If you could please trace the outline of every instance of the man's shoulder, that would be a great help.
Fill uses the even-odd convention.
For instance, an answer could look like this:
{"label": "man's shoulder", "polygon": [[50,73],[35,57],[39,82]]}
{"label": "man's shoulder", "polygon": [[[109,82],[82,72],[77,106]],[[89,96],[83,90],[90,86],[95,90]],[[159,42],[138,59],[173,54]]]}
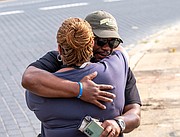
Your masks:
{"label": "man's shoulder", "polygon": [[52,58],[52,62],[53,61],[57,60],[59,52],[55,50],[50,50],[52,51],[48,51],[42,58],[42,59],[46,59],[51,60]]}
{"label": "man's shoulder", "polygon": [[48,51],[47,54],[52,55],[56,55],[56,56],[60,53],[56,50],[50,50],[52,51]]}

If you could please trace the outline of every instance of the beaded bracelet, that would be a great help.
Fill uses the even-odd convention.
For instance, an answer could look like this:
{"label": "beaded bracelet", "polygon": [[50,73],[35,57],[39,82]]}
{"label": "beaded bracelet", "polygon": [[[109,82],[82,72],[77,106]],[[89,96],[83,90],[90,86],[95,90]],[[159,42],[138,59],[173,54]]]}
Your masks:
{"label": "beaded bracelet", "polygon": [[81,82],[77,82],[79,85],[79,93],[77,97],[78,98],[80,98],[82,96],[83,90],[83,86]]}

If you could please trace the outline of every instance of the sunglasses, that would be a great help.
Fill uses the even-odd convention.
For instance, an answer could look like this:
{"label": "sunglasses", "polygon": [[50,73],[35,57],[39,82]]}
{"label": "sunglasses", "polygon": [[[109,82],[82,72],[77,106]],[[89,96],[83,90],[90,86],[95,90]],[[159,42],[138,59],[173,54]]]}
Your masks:
{"label": "sunglasses", "polygon": [[101,47],[102,47],[108,43],[109,47],[113,49],[117,47],[118,47],[119,44],[123,42],[121,40],[117,38],[113,38],[110,40],[107,38],[103,38],[95,37],[95,39],[94,39],[97,45]]}

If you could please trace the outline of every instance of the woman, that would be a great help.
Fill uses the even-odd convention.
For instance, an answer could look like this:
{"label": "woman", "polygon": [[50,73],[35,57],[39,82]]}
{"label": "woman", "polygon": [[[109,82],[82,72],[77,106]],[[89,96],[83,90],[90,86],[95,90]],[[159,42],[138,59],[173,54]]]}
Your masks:
{"label": "woman", "polygon": [[[60,136],[65,137],[85,137],[86,135],[78,130],[83,118],[88,115],[94,118],[99,119],[102,123],[106,120],[112,120],[122,114],[123,109],[125,101],[124,100],[124,93],[128,68],[126,60],[123,54],[119,51],[114,51],[111,55],[97,63],[89,63],[90,60],[93,54],[94,37],[90,25],[86,21],[79,18],[70,18],[65,20],[62,25],[59,29],[57,35],[57,39],[58,47],[64,67],[53,75],[76,82],[80,87],[80,91],[76,98],[63,98],[59,99],[49,98],[44,98],[33,94],[27,91],[26,96],[28,107],[35,113],[37,117],[42,123],[41,137],[58,137]],[[98,71],[98,76],[93,80],[99,84],[109,84],[114,86],[115,88],[109,92],[116,94],[116,98],[110,103],[104,103],[107,109],[103,110],[91,104],[84,102],[79,99],[83,93],[81,83],[78,82],[86,75],[87,75],[95,71]],[[106,136],[118,136],[120,132],[120,128],[117,128],[118,124],[114,120],[114,125],[110,131],[108,131]],[[106,135],[106,132],[102,133]],[[107,130],[106,128],[103,130]]]}

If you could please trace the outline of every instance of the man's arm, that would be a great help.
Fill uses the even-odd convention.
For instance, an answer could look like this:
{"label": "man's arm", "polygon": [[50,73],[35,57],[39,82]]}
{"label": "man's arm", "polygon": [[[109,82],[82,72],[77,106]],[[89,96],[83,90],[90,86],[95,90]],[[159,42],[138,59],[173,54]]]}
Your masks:
{"label": "man's arm", "polygon": [[[121,116],[116,117],[116,119],[122,119],[125,123],[126,127],[124,131],[122,132],[124,133],[128,133],[132,131],[140,125],[140,118],[141,114],[140,110],[141,112],[140,105],[138,104],[130,104],[126,106],[125,106],[124,110],[124,114]],[[105,120],[102,124],[102,125],[104,129],[104,130],[101,135],[100,137],[119,137],[119,136],[121,133],[120,127],[119,126],[115,120]]]}
{"label": "man's arm", "polygon": [[[75,82],[70,81],[62,79],[61,79],[46,71],[37,68],[33,66],[29,66],[25,71],[22,78],[22,85],[25,89],[29,90],[35,94],[45,97],[63,97],[61,98],[76,97],[79,93],[79,85]],[[113,94],[102,90],[108,90],[114,88],[110,85],[99,85],[95,84],[92,80],[95,76],[96,78],[97,73],[94,73],[84,77],[81,81],[83,85],[83,93],[80,99],[87,102],[94,104],[99,107],[103,109],[107,108],[99,101],[110,102],[112,102],[112,99],[116,96]]]}
{"label": "man's arm", "polygon": [[[126,127],[123,133],[128,133],[132,131],[140,125],[141,113],[141,103],[140,98],[136,84],[136,80],[130,68],[129,68],[128,72],[128,76],[126,84],[125,93],[125,106],[123,111],[123,115],[122,115],[116,118],[118,118],[123,119],[126,125]],[[105,129],[101,135],[101,137],[109,137],[113,136],[114,137],[118,137],[121,132],[119,126],[116,121],[111,119],[112,120],[105,120],[102,124],[102,125],[104,128]]]}
{"label": "man's arm", "polygon": [[[140,116],[141,106],[141,102],[138,90],[136,84],[136,80],[134,75],[130,67],[128,69],[128,73],[127,78],[125,90],[125,106],[123,112],[122,118],[125,122],[127,127],[126,128],[124,132],[126,133],[130,132],[134,129],[138,127],[140,123]],[[122,46],[118,46],[118,48],[117,49],[122,51],[128,60],[129,60],[129,57],[127,52]]]}
{"label": "man's arm", "polygon": [[131,104],[135,104],[133,103],[138,104],[141,106],[141,101],[140,97],[136,84],[136,80],[134,75],[130,67],[128,70],[128,75],[126,84],[125,93],[125,106]]}
{"label": "man's arm", "polygon": [[[65,80],[58,78],[52,74],[44,70],[39,69],[33,66],[29,66],[25,71],[22,77],[22,86],[26,89],[31,91],[31,92],[40,96],[47,97],[57,97],[55,98],[62,97],[74,97],[78,95],[79,94],[75,92],[78,91],[78,85],[73,82],[66,80]],[[69,86],[66,86],[67,85]]]}
{"label": "man's arm", "polygon": [[136,128],[140,125],[141,111],[140,105],[138,104],[137,104],[133,103],[135,104],[130,104],[125,106],[124,108],[124,112],[122,116],[118,117],[124,120],[126,125],[126,127],[124,131],[124,133],[128,133],[135,129]]}
{"label": "man's arm", "polygon": [[[126,127],[124,131],[122,132],[127,133],[128,133],[132,131],[140,125],[141,113],[141,103],[139,93],[136,84],[136,80],[133,73],[129,67],[128,72],[126,85],[125,92],[125,106],[123,111],[123,115],[122,115],[116,118],[118,118],[123,119],[126,125]],[[101,135],[101,137],[109,137],[113,136],[114,137],[119,136],[120,132],[120,130],[119,126],[115,120],[105,120],[102,124],[102,125],[104,128],[105,129]],[[115,50],[119,50],[122,52],[123,52],[127,59],[129,59],[128,53],[126,51],[122,46],[118,46]]]}

